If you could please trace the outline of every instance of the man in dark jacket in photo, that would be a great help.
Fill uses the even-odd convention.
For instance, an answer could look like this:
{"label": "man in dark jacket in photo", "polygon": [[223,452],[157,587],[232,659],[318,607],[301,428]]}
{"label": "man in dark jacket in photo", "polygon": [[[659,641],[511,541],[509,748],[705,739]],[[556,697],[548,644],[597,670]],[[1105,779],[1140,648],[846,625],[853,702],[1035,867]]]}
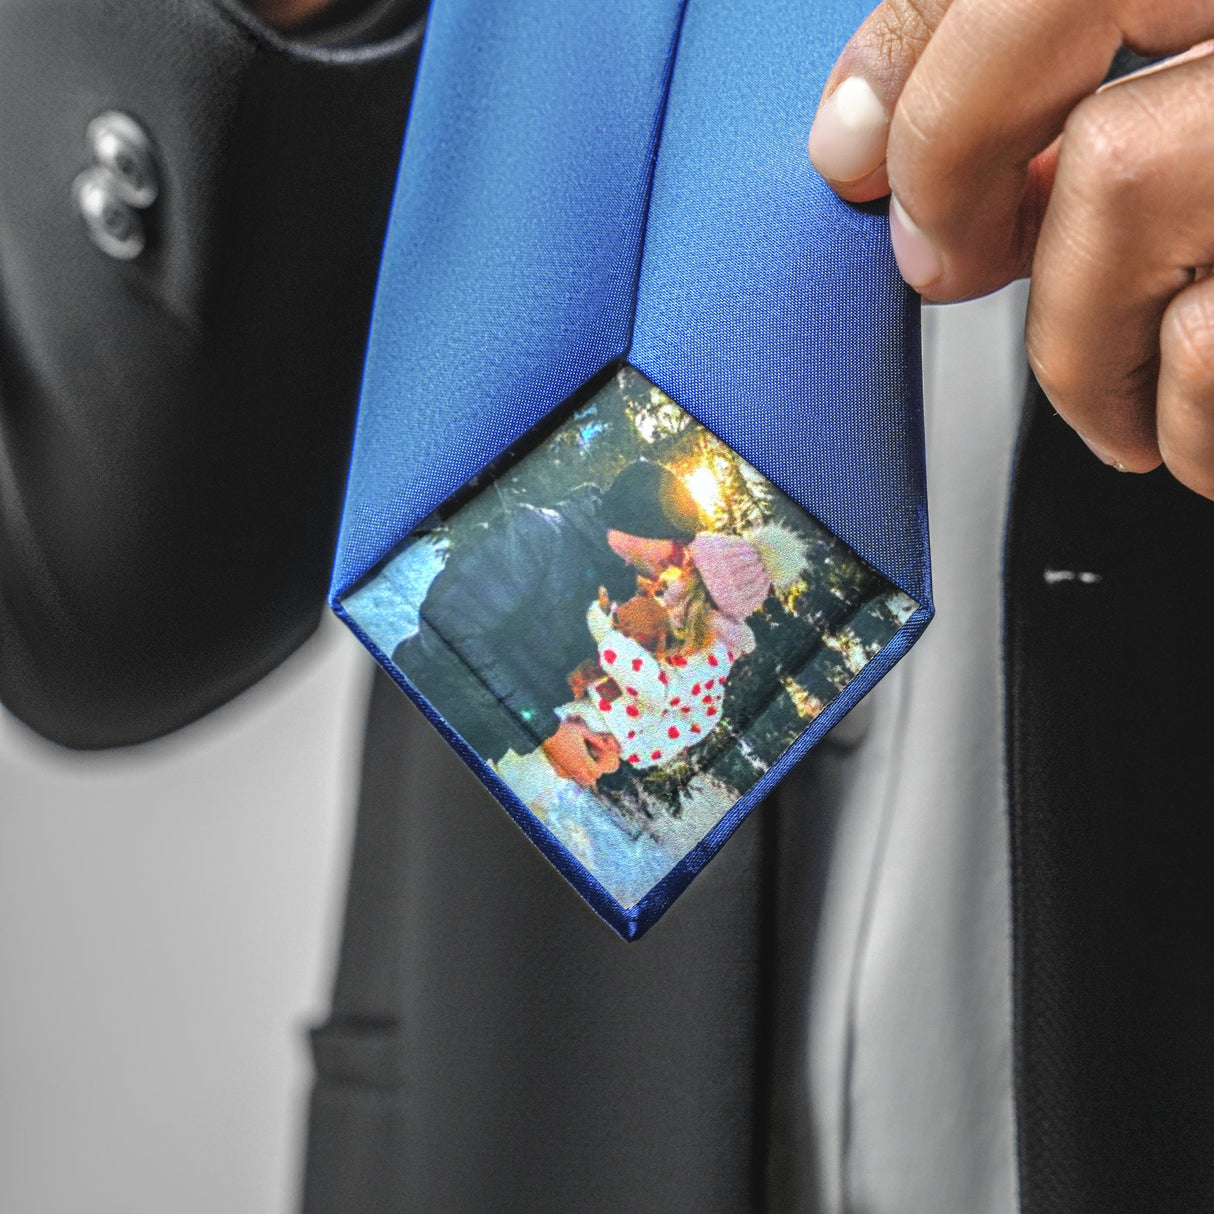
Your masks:
{"label": "man in dark jacket in photo", "polygon": [[613,602],[623,602],[637,591],[637,574],[657,575],[679,545],[689,544],[705,525],[693,499],[672,471],[643,460],[623,470],[604,493],[589,484],[550,508],[533,505],[512,506],[490,529],[463,531],[420,606],[420,629],[397,647],[391,658],[474,750],[487,760],[497,761],[511,748],[522,755],[548,740],[562,727],[555,710],[573,699],[568,676],[595,651],[586,623],[586,610],[604,588]]}

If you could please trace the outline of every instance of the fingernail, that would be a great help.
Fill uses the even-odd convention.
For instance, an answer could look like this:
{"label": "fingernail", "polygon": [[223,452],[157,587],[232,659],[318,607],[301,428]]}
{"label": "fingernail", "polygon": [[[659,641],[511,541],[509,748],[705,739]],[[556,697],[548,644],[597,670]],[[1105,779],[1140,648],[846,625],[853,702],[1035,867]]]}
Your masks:
{"label": "fingernail", "polygon": [[862,77],[852,76],[843,81],[820,108],[812,126],[809,139],[809,155],[817,171],[827,179],[844,183],[860,179],[878,167],[885,158],[890,118],[872,88]]}
{"label": "fingernail", "polygon": [[889,222],[893,250],[900,270],[907,283],[917,290],[922,290],[940,278],[943,272],[943,264],[938,252],[908,214],[897,198],[891,195]]}

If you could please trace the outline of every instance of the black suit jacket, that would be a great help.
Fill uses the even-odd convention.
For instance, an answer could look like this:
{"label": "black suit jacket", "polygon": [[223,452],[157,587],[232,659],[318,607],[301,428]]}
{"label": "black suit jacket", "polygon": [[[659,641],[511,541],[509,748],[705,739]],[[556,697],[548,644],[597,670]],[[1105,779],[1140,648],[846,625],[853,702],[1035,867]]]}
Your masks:
{"label": "black suit jacket", "polygon": [[[35,729],[76,748],[132,743],[178,727],[230,698],[300,645],[318,621],[338,513],[376,267],[421,36],[420,24],[362,54],[287,45],[229,0],[0,0],[0,658],[0,697]],[[163,186],[148,217],[149,250],[131,262],[114,261],[91,245],[73,199],[73,180],[92,163],[85,129],[100,112],[130,113],[149,133]]]}

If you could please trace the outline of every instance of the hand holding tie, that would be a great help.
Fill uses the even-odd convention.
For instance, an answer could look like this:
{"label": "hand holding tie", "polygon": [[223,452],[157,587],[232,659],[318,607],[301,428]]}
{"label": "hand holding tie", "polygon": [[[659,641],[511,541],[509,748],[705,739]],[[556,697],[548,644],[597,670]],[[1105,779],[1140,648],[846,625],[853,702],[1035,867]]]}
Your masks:
{"label": "hand holding tie", "polygon": [[[1214,258],[1214,79],[1214,10],[1178,0],[884,0],[849,42],[828,80],[809,144],[814,163],[842,198],[861,203],[891,192],[891,234],[903,277],[929,301],[943,302],[975,297],[1032,274],[1026,342],[1031,365],[1052,403],[1102,460],[1122,470],[1143,472],[1165,463],[1178,479],[1206,497],[1214,497],[1214,280],[1206,276]],[[1124,45],[1151,57],[1178,56],[1110,87],[1101,87],[1115,53]]]}

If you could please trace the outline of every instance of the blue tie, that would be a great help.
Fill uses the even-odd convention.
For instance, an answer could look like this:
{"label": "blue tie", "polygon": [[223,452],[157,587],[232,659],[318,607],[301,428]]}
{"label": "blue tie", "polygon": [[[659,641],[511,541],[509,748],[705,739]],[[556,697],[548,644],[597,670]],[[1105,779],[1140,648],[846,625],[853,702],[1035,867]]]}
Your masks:
{"label": "blue tie", "polygon": [[[431,12],[378,289],[330,603],[547,856],[619,934],[635,939],[657,919],[755,805],[909,648],[931,618],[916,301],[897,275],[882,216],[842,205],[811,170],[804,144],[824,77],[865,8],[850,1],[760,0],[741,8],[724,0],[436,0]],[[585,741],[571,763],[552,737]],[[588,785],[584,763],[604,773]]]}

